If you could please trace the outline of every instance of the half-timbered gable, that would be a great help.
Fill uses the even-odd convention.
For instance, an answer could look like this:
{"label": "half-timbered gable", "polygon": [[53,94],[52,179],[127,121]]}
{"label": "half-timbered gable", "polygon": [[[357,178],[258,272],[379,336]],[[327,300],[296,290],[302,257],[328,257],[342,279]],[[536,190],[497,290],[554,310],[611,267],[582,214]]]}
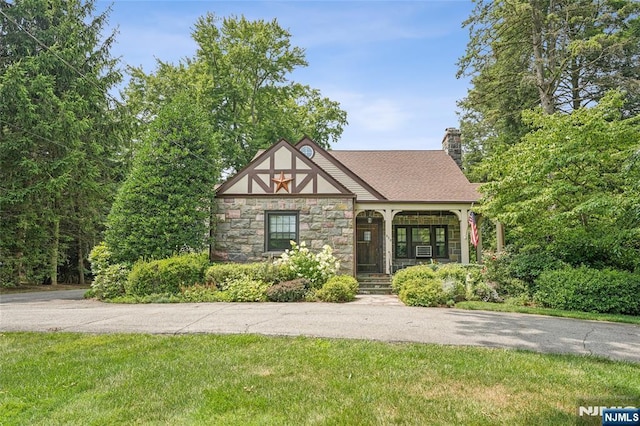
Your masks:
{"label": "half-timbered gable", "polygon": [[268,195],[272,194],[287,195],[308,195],[312,194],[335,195],[352,195],[351,191],[344,186],[295,147],[283,139],[269,149],[262,152],[247,166],[221,186],[217,191],[218,196],[243,195]]}

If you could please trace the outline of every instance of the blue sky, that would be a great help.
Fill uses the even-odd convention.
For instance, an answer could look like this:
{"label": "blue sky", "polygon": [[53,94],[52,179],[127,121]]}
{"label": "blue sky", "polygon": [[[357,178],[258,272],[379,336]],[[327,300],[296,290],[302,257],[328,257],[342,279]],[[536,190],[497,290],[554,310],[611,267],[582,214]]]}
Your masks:
{"label": "blue sky", "polygon": [[[174,63],[195,53],[196,46],[190,35],[196,19],[210,11],[219,16],[242,15],[251,20],[276,18],[281,26],[292,34],[292,44],[304,49],[309,66],[292,73],[291,79],[320,90],[324,96],[339,102],[348,114],[349,124],[334,149],[440,149],[445,127],[459,127],[456,102],[465,96],[469,86],[468,79],[456,79],[456,62],[464,54],[469,32],[461,24],[470,14],[474,4],[469,0],[373,1],[125,1],[117,0],[111,4],[110,25],[119,27],[117,42],[111,52],[126,64],[143,67],[146,72],[155,71],[155,58]],[[100,1],[97,8],[104,9],[112,2]]]}

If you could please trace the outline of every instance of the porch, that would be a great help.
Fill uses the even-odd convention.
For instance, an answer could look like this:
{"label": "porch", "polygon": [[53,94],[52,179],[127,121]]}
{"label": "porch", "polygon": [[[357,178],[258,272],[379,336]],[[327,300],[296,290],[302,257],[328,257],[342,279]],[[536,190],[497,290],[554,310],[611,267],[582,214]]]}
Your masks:
{"label": "porch", "polygon": [[[470,247],[468,233],[468,223],[469,205],[429,205],[425,204],[391,205],[376,206],[368,204],[364,206],[356,206],[356,274],[383,274],[390,275],[398,270],[409,266],[434,262],[441,263],[454,262],[468,264],[470,259]],[[477,249],[477,259],[481,259],[481,237]]]}

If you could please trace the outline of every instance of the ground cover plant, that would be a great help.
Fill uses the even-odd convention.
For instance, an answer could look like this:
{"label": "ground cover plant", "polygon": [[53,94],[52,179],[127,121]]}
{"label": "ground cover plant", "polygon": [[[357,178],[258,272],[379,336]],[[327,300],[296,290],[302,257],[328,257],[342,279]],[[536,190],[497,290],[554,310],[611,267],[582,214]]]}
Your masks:
{"label": "ground cover plant", "polygon": [[84,424],[211,424],[237,425],[258,424],[390,424],[557,425],[574,424],[580,399],[592,397],[621,396],[640,398],[640,364],[617,362],[587,357],[539,354],[512,350],[306,338],[269,337],[250,335],[99,335],[56,333],[3,333],[0,337],[0,420],[3,425]]}

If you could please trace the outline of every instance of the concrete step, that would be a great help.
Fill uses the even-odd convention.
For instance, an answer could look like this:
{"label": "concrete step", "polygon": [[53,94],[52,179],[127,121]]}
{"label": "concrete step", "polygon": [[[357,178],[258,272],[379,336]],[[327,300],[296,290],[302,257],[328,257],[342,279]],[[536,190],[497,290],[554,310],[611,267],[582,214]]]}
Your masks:
{"label": "concrete step", "polygon": [[364,274],[362,275],[358,275],[357,278],[359,285],[359,294],[374,294],[378,295],[383,294],[392,294],[391,281],[391,277],[387,275],[381,274]]}
{"label": "concrete step", "polygon": [[358,290],[358,294],[365,295],[389,295],[393,294],[393,293],[390,287],[388,288],[366,288],[360,287]]}

